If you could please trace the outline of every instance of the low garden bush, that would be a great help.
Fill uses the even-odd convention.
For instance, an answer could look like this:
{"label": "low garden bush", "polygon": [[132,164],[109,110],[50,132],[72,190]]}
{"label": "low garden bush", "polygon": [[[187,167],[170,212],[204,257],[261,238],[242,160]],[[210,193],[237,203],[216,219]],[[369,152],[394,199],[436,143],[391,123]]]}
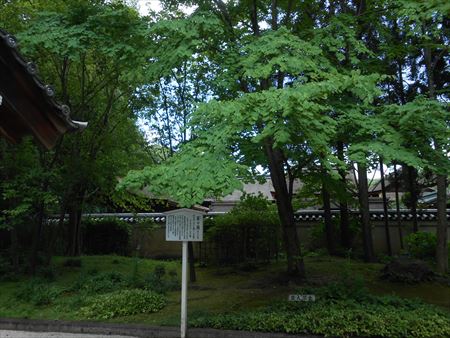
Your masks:
{"label": "low garden bush", "polygon": [[17,300],[29,303],[33,305],[38,306],[48,305],[54,302],[65,290],[48,284],[46,280],[38,278],[34,278],[29,281],[16,291],[14,295]]}
{"label": "low garden bush", "polygon": [[162,295],[151,291],[136,289],[130,290],[122,290],[97,296],[92,298],[88,302],[88,304],[80,309],[80,315],[90,319],[108,319],[118,317],[145,313],[146,314],[157,312],[163,308],[166,304],[166,298]]}
{"label": "low garden bush", "polygon": [[248,195],[244,195],[239,204],[230,212],[224,215],[218,216],[213,219],[205,222],[206,234],[207,239],[212,242],[215,249],[215,263],[224,264],[232,264],[241,263],[247,261],[267,261],[276,256],[280,250],[281,240],[279,219],[275,208],[269,201],[261,196]]}
{"label": "low garden bush", "polygon": [[126,277],[120,273],[112,271],[113,272],[104,272],[92,274],[81,274],[72,286],[70,290],[80,292],[87,294],[94,294],[105,293],[119,290],[123,288],[127,287],[128,283]]}
{"label": "low garden bush", "polygon": [[392,261],[385,265],[381,272],[381,278],[390,282],[407,283],[413,284],[414,283],[418,283],[435,279],[435,274],[426,262],[424,261],[408,257],[399,257],[392,260]]}
{"label": "low garden bush", "polygon": [[422,259],[427,258],[432,258],[435,256],[436,248],[437,241],[436,234],[427,232],[415,232],[417,233],[412,233],[405,237],[405,241],[408,249],[409,254],[413,257]]}
{"label": "low garden bush", "polygon": [[148,274],[144,280],[144,288],[148,290],[153,291],[160,294],[164,294],[170,291],[178,290],[180,287],[180,283],[177,277],[176,271],[170,270],[167,274],[164,265],[156,265],[152,273]]}
{"label": "low garden bush", "polygon": [[[411,257],[420,259],[429,260],[435,260],[437,241],[436,233],[432,232],[418,231],[420,232],[412,233],[405,237],[407,252]],[[450,258],[450,240],[448,243],[448,252]]]}
{"label": "low garden bush", "polygon": [[80,273],[79,277],[72,285],[69,290],[75,292],[85,295],[93,295],[128,289],[140,289],[155,292],[161,294],[165,294],[170,291],[178,290],[180,286],[176,271],[172,270],[166,271],[164,264],[158,264],[154,267],[152,272],[145,274],[139,271],[139,260],[137,257],[133,259],[133,266],[130,274],[128,275],[113,271],[105,272],[90,271]]}

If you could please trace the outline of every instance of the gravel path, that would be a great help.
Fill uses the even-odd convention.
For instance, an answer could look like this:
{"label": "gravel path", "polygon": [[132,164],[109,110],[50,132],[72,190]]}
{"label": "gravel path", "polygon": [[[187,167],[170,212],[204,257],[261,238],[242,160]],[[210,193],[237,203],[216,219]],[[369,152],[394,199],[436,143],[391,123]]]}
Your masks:
{"label": "gravel path", "polygon": [[22,331],[4,330],[0,330],[0,338],[134,338],[130,336],[112,335],[86,334],[63,333],[57,332],[36,332]]}

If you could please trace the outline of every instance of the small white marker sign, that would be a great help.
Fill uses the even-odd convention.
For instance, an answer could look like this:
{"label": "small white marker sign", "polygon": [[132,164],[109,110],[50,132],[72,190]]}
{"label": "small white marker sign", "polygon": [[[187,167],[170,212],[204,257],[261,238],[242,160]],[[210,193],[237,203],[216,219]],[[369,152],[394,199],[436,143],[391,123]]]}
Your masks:
{"label": "small white marker sign", "polygon": [[308,295],[294,294],[288,296],[288,301],[303,301],[307,302],[310,301],[315,302],[316,298],[315,295]]}
{"label": "small white marker sign", "polygon": [[170,212],[166,212],[166,241],[203,241],[203,212],[198,211],[189,209],[178,209]]}

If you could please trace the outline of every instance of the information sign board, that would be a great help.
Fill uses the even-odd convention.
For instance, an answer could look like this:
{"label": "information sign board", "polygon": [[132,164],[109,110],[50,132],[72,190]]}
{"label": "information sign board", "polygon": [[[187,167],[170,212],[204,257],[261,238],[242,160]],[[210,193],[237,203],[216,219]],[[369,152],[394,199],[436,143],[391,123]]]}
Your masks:
{"label": "information sign board", "polygon": [[203,241],[203,212],[198,211],[189,209],[180,209],[172,211],[166,213],[166,241],[189,241],[194,242],[199,241]]}

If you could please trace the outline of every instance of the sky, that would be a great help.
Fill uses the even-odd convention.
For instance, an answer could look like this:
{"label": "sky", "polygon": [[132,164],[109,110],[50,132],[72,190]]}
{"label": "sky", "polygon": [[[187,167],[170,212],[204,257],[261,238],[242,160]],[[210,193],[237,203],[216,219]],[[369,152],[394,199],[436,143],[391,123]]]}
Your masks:
{"label": "sky", "polygon": [[[159,0],[138,0],[137,2],[139,9],[139,13],[143,16],[148,15],[149,11],[149,10],[158,11],[161,9],[161,5]],[[181,10],[185,13],[190,15],[193,11],[195,7],[193,7],[181,6]]]}
{"label": "sky", "polygon": [[148,14],[150,9],[155,11],[159,11],[161,8],[160,1],[158,0],[139,0],[138,3],[139,9],[139,13],[143,16],[147,15]]}

